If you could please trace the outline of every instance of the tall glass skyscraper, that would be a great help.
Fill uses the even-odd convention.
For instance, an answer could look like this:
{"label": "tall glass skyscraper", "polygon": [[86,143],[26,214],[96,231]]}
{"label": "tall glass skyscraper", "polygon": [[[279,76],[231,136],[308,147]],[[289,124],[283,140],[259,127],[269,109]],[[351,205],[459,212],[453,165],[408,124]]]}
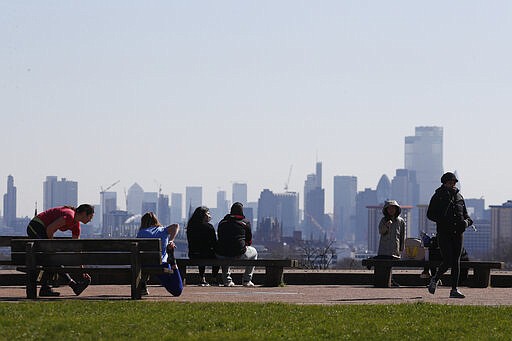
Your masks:
{"label": "tall glass skyscraper", "polygon": [[60,182],[56,176],[47,176],[43,184],[43,209],[46,210],[54,207],[67,205],[76,207],[78,202],[78,183],[75,181],[70,181],[63,177]]}
{"label": "tall glass skyscraper", "polygon": [[4,217],[3,215],[4,224],[9,227],[15,227],[16,225],[17,194],[17,190],[14,184],[14,179],[12,175],[9,175],[7,182],[7,191],[4,195],[3,199],[3,203]]}
{"label": "tall glass skyscraper", "polygon": [[415,171],[416,175],[416,180],[419,186],[419,204],[428,204],[430,199],[436,188],[440,187],[440,178],[443,173],[443,128],[432,126],[415,127],[415,136],[409,136],[405,137],[405,169]]}
{"label": "tall glass skyscraper", "polygon": [[348,240],[353,241],[355,237],[356,195],[357,197],[357,177],[353,176],[334,176],[334,197],[333,210],[335,234],[337,240]]}

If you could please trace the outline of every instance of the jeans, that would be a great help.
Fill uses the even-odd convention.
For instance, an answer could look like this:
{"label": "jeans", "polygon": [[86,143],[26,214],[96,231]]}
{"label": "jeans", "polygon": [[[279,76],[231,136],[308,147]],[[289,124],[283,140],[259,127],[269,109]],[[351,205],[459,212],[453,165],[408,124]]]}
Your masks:
{"label": "jeans", "polygon": [[[247,260],[257,259],[257,250],[251,246],[246,246],[246,252],[240,256],[236,257],[229,257],[218,255],[216,256],[220,259],[249,259]],[[228,285],[232,280],[229,266],[222,266],[222,277],[224,285]],[[244,273],[243,278],[243,283],[251,282],[255,266],[247,266]]]}

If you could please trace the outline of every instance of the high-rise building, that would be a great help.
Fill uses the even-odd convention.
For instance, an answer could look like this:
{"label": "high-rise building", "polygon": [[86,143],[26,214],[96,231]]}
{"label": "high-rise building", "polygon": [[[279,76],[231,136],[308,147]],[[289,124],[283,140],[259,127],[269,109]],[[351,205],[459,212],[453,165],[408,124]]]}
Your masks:
{"label": "high-rise building", "polygon": [[188,221],[194,211],[197,207],[202,206],[202,187],[200,186],[187,186],[186,189],[186,200],[185,204],[186,210],[186,220]]}
{"label": "high-rise building", "polygon": [[245,206],[247,203],[247,184],[245,183],[233,183],[232,188],[232,201],[233,203],[238,202],[242,203]]}
{"label": "high-rise building", "polygon": [[17,190],[14,184],[14,179],[12,175],[9,175],[7,179],[7,191],[3,197],[3,222],[6,226],[11,227],[15,227],[16,225],[17,196]]}
{"label": "high-rise building", "polygon": [[325,211],[325,191],[322,187],[322,162],[316,162],[316,173],[308,175],[304,185],[304,211],[303,230],[305,239],[318,240],[323,240],[326,238],[328,231],[326,224]]}
{"label": "high-rise building", "polygon": [[364,245],[368,244],[368,211],[367,207],[370,206],[378,205],[377,199],[377,195],[376,190],[372,190],[371,188],[365,188],[365,190],[358,192],[356,199],[356,224],[355,237],[356,243]]}
{"label": "high-rise building", "polygon": [[357,177],[353,176],[334,176],[334,191],[333,212],[335,233],[337,240],[344,241],[354,241],[355,237],[356,200],[357,192]]}
{"label": "high-rise building", "polygon": [[78,183],[74,181],[70,181],[65,178],[63,178],[59,181],[56,176],[47,176],[43,184],[43,209],[46,210],[54,207],[67,205],[76,207],[78,203]]}
{"label": "high-rise building", "polygon": [[512,248],[512,200],[509,200],[501,206],[497,205],[490,205],[491,213],[491,245],[495,258],[500,259],[508,251]]}
{"label": "high-rise building", "polygon": [[383,203],[391,198],[391,183],[387,175],[383,174],[381,177],[376,188],[377,194],[377,202],[379,203]]}
{"label": "high-rise building", "polygon": [[[106,225],[109,220],[108,215],[112,212],[117,210],[117,192],[110,192],[102,191],[101,193],[100,191],[101,207],[101,225],[103,229],[105,229],[107,225]],[[102,232],[108,235],[108,231],[107,233],[105,230]]]}
{"label": "high-rise building", "polygon": [[294,231],[298,230],[299,224],[299,198],[297,192],[274,193],[268,189],[264,189],[260,194],[260,197],[258,201],[258,232],[261,225],[265,220],[268,225],[270,218],[274,225],[274,223],[278,224],[281,237],[293,237]]}
{"label": "high-rise building", "polygon": [[443,128],[432,126],[430,127],[415,127],[415,136],[409,136],[405,137],[405,169],[416,172],[416,179],[419,187],[418,204],[428,204],[431,197],[434,191],[440,184],[439,180],[443,172]]}
{"label": "high-rise building", "polygon": [[171,223],[177,223],[182,222],[183,218],[183,197],[182,193],[171,193],[171,200],[170,215],[170,219]]}
{"label": "high-rise building", "polygon": [[160,193],[158,196],[157,213],[159,220],[162,224],[166,226],[170,224],[171,223],[170,216],[169,196]]}
{"label": "high-rise building", "polygon": [[138,183],[134,183],[128,190],[126,198],[126,210],[130,213],[134,215],[141,214],[142,212],[142,204],[144,196],[144,191],[142,187]]}
{"label": "high-rise building", "polygon": [[[415,171],[413,171],[406,169],[397,169],[396,174],[393,178],[391,182],[391,195],[390,199],[398,201],[402,205],[418,205],[418,186],[417,179]],[[430,192],[430,197],[432,194]]]}
{"label": "high-rise building", "polygon": [[391,183],[391,195],[390,199],[398,201],[400,205],[408,205],[414,207],[409,220],[408,231],[412,233],[412,236],[419,237],[418,224],[417,222],[422,219],[419,215],[418,210],[418,201],[419,187],[418,185],[415,171],[404,169],[397,169],[396,174]]}
{"label": "high-rise building", "polygon": [[157,211],[158,203],[158,193],[156,192],[144,192],[142,204],[142,212],[140,213],[144,214],[148,212],[153,212],[158,215]]}

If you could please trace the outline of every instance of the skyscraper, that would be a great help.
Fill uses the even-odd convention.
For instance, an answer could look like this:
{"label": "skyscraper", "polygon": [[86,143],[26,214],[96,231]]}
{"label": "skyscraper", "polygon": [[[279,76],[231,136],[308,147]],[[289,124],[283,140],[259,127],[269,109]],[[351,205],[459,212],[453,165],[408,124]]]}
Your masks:
{"label": "skyscraper", "polygon": [[238,202],[242,203],[245,206],[247,203],[247,184],[245,183],[233,183],[232,190],[232,201],[233,203]]}
{"label": "skyscraper", "polygon": [[153,212],[158,215],[157,211],[158,203],[158,193],[156,192],[144,192],[142,204],[142,212],[140,213],[144,214],[147,212]]}
{"label": "skyscraper", "polygon": [[368,241],[368,224],[369,226],[368,217],[368,211],[367,206],[377,205],[377,195],[376,190],[372,190],[371,188],[364,188],[366,190],[358,192],[356,199],[356,225],[355,238],[357,243],[366,244]]}
{"label": "skyscraper", "polygon": [[170,217],[170,221],[173,223],[178,223],[182,221],[183,217],[183,197],[182,193],[171,193],[171,200]]}
{"label": "skyscraper", "polygon": [[298,230],[299,216],[299,202],[298,193],[294,192],[278,193],[274,193],[268,189],[264,189],[260,194],[260,197],[258,201],[258,228],[257,226],[258,232],[262,223],[271,221],[279,225],[279,229],[282,237],[293,237],[294,231]]}
{"label": "skyscraper", "polygon": [[322,187],[322,162],[316,162],[316,174],[308,174],[304,187],[304,222],[303,220],[305,239],[310,238],[316,240],[320,240],[326,238],[327,232],[325,214],[325,191]]}
{"label": "skyscraper", "polygon": [[169,196],[160,193],[158,197],[157,214],[159,221],[163,224],[167,226],[171,223],[170,217]]}
{"label": "skyscraper", "polygon": [[195,209],[196,208],[202,205],[202,187],[200,186],[187,186],[186,189],[186,200],[185,204],[186,210],[186,220],[188,221]]}
{"label": "skyscraper", "polygon": [[134,183],[128,190],[126,200],[126,210],[130,213],[134,215],[142,213],[142,204],[144,196],[144,191],[142,187],[138,183]]}
{"label": "skyscraper", "polygon": [[443,172],[443,127],[415,127],[415,136],[409,136],[405,137],[405,169],[411,170],[416,172],[416,177],[419,187],[418,204],[428,204],[431,197],[434,191],[440,184],[439,180]]}
{"label": "skyscraper", "polygon": [[102,191],[100,194],[101,204],[101,225],[103,229],[103,233],[109,234],[105,229],[107,226],[107,221],[109,220],[108,215],[112,212],[117,211],[117,192]]}
{"label": "skyscraper", "polygon": [[70,181],[63,177],[59,182],[56,176],[47,176],[43,184],[43,209],[46,210],[54,207],[67,205],[76,207],[78,202],[78,183],[74,181]]}
{"label": "skyscraper", "polygon": [[376,188],[377,194],[377,202],[379,203],[383,203],[391,198],[391,183],[387,175],[383,174],[381,177]]}
{"label": "skyscraper", "polygon": [[419,187],[417,181],[417,177],[415,172],[407,169],[397,169],[396,173],[391,182],[391,195],[390,199],[396,200],[402,205],[412,205],[414,206],[418,204],[418,195]]}
{"label": "skyscraper", "polygon": [[3,222],[6,226],[11,227],[16,227],[16,220],[17,198],[17,190],[14,184],[14,179],[12,175],[9,175],[7,179],[7,191],[3,197],[3,211],[4,215],[3,218]]}
{"label": "skyscraper", "polygon": [[501,205],[490,205],[491,213],[491,246],[494,253],[494,257],[498,259],[504,257],[507,253],[510,254],[510,250],[512,246],[512,200],[510,200]]}
{"label": "skyscraper", "polygon": [[333,204],[334,225],[335,233],[337,240],[348,240],[353,241],[355,238],[355,225],[356,207],[357,185],[357,177],[353,176],[334,176],[334,200]]}

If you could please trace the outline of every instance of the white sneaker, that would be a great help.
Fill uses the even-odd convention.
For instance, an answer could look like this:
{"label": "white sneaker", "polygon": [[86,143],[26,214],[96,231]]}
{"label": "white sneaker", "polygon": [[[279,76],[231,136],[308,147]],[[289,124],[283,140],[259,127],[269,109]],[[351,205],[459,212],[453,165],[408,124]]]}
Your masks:
{"label": "white sneaker", "polygon": [[251,281],[247,281],[249,282],[244,282],[243,285],[245,287],[253,287],[256,285]]}
{"label": "white sneaker", "polygon": [[231,281],[225,284],[223,285],[226,287],[234,287],[235,285],[233,281]]}

